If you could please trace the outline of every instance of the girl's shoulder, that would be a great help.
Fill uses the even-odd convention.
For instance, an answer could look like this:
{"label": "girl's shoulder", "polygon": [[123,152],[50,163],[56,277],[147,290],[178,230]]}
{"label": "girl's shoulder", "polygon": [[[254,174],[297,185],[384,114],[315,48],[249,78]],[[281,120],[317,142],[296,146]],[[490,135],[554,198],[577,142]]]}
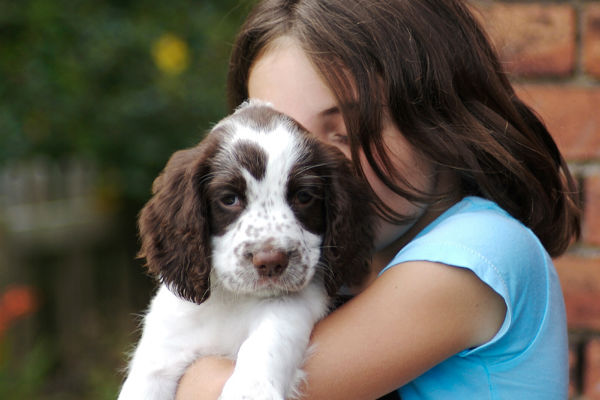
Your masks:
{"label": "girl's shoulder", "polygon": [[497,335],[485,345],[464,353],[463,355],[484,351],[496,355],[498,360],[506,360],[507,355],[524,353],[537,337],[542,326],[556,325],[554,328],[545,328],[546,333],[539,338],[539,342],[554,341],[561,342],[564,328],[564,308],[559,280],[550,257],[539,240],[532,231],[491,201],[476,197],[467,197],[449,209],[425,229],[399,252],[386,269],[408,261],[428,261],[470,270],[504,299],[507,309],[505,321]]}
{"label": "girl's shoulder", "polygon": [[481,237],[481,241],[487,240],[491,238],[506,238],[505,233],[516,234],[520,238],[540,242],[532,231],[494,202],[480,197],[470,196],[464,198],[447,210],[428,226],[418,235],[416,239],[435,240],[446,235],[454,236],[458,234],[461,239]]}
{"label": "girl's shoulder", "polygon": [[[458,256],[467,257],[466,253],[475,255],[482,260],[499,268],[504,267],[508,268],[541,263],[545,263],[548,256],[540,241],[532,231],[492,201],[478,197],[471,196],[465,198],[450,208],[428,226],[412,241],[400,251],[397,257],[405,257],[416,251],[421,252],[427,248],[427,253],[451,256]],[[431,247],[437,249],[431,253]]]}
{"label": "girl's shoulder", "polygon": [[[562,396],[567,380],[567,359],[566,316],[558,277],[548,254],[532,231],[491,201],[469,196],[453,206],[431,224],[399,252],[387,268],[409,261],[429,261],[470,270],[482,281],[502,297],[506,306],[504,321],[494,337],[482,345],[462,351],[426,373],[404,389],[403,397],[411,398],[413,387],[415,392],[451,389],[460,398],[489,397],[491,387],[499,398],[515,398],[523,395],[528,398],[554,398],[555,392]],[[455,386],[457,381],[466,377],[471,384]],[[527,386],[533,388],[531,393],[525,395]],[[481,388],[481,396],[472,395]],[[464,396],[456,391],[465,390]],[[477,386],[486,381],[489,385]]]}
{"label": "girl's shoulder", "polygon": [[471,270],[483,281],[491,287],[509,302],[519,297],[543,295],[545,283],[555,272],[550,257],[537,237],[532,231],[493,202],[479,197],[466,197],[445,212],[428,226],[399,252],[382,272],[401,263],[409,261],[428,261]]}

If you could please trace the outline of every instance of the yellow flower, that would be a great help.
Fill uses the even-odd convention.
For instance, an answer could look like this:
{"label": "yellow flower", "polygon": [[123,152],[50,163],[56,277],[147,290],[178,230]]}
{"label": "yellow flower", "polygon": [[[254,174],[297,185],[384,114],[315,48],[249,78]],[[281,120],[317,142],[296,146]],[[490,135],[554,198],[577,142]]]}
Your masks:
{"label": "yellow flower", "polygon": [[169,33],[163,35],[155,41],[152,47],[152,56],[157,67],[163,72],[170,75],[177,75],[184,71],[189,66],[189,49],[187,43],[176,35]]}

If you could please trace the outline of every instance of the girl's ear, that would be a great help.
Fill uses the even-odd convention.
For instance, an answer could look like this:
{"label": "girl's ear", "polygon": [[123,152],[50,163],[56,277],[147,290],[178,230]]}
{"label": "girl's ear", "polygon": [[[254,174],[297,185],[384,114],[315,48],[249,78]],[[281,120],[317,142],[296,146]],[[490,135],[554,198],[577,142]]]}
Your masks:
{"label": "girl's ear", "polygon": [[370,189],[367,184],[355,176],[349,160],[336,148],[325,149],[327,162],[331,167],[325,200],[326,219],[327,223],[322,248],[322,262],[328,270],[325,274],[325,285],[330,296],[335,295],[341,285],[356,285],[361,283],[369,273],[374,243],[374,232],[375,214]]}
{"label": "girl's ear", "polygon": [[205,140],[201,144],[193,148],[176,152],[170,159],[165,168],[153,183],[153,196],[143,208],[138,221],[140,235],[142,244],[138,257],[145,258],[147,269],[172,291],[185,299],[199,304],[210,296],[210,285],[211,255],[208,206],[204,188],[206,178],[210,173],[210,157],[214,152],[213,141]]}

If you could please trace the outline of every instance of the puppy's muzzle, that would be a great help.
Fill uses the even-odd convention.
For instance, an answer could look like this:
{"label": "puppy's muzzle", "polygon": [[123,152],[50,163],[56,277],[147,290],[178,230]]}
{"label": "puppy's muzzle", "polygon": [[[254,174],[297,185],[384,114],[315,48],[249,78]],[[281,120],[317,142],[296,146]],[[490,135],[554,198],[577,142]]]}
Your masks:
{"label": "puppy's muzzle", "polygon": [[261,278],[275,278],[280,276],[286,269],[289,263],[289,257],[288,253],[282,250],[269,247],[265,247],[252,254],[252,264]]}

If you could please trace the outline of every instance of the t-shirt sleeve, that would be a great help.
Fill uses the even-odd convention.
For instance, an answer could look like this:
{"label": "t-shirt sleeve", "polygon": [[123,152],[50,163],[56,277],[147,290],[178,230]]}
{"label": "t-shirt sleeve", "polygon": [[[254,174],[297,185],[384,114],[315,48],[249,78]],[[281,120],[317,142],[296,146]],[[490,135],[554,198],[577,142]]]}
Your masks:
{"label": "t-shirt sleeve", "polygon": [[[502,354],[507,354],[507,346],[513,346],[515,352],[521,351],[530,344],[525,340],[514,340],[519,334],[523,338],[533,338],[543,316],[547,294],[546,285],[547,280],[545,264],[550,261],[536,236],[527,228],[518,221],[503,213],[492,210],[479,210],[450,216],[426,233],[418,237],[402,249],[382,272],[408,261],[429,261],[470,270],[504,299],[507,309],[503,324],[495,336],[488,342],[476,348],[466,350],[459,355],[465,355],[483,351],[494,352],[494,344],[503,341],[510,330],[511,341],[502,344]],[[527,313],[526,323],[522,323],[522,313]],[[541,303],[536,305],[527,303],[532,301]]]}

